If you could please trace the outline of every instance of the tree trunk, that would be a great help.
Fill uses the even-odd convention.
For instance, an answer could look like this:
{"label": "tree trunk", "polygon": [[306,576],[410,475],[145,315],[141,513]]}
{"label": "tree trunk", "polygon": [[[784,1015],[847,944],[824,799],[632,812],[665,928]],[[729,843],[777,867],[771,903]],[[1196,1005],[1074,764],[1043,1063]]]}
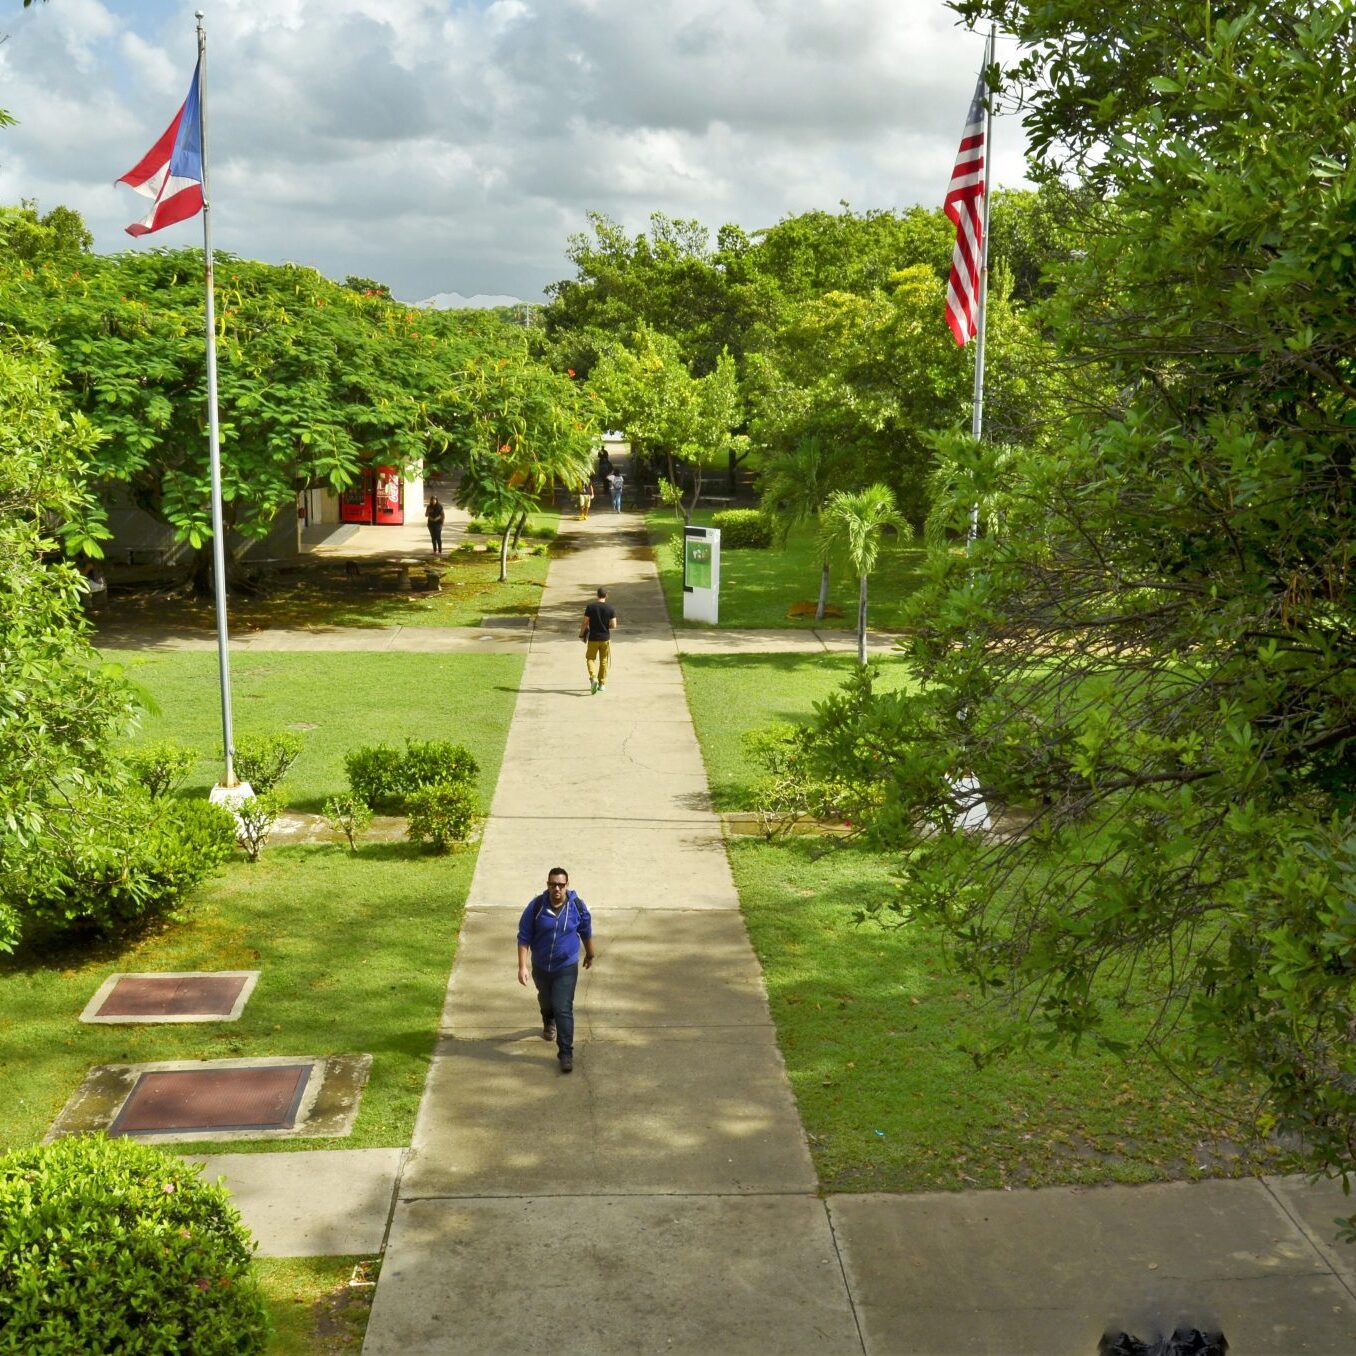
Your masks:
{"label": "tree trunk", "polygon": [[829,564],[827,560],[822,563],[819,592],[815,615],[815,620],[818,624],[824,620],[828,600],[829,580]]}
{"label": "tree trunk", "polygon": [[860,666],[865,666],[867,662],[866,647],[866,627],[867,611],[868,577],[864,574],[860,576],[859,587],[858,618],[858,661]]}
{"label": "tree trunk", "polygon": [[517,549],[521,535],[529,516],[528,511],[524,510],[518,518],[512,537],[512,545],[513,549]]}
{"label": "tree trunk", "polygon": [[685,503],[683,513],[685,525],[690,525],[692,516],[696,509],[700,497],[702,486],[702,472],[700,464],[696,464],[692,469],[693,479],[693,491],[690,503]]}
{"label": "tree trunk", "polygon": [[196,548],[192,568],[192,592],[196,598],[209,598],[213,596],[213,558],[212,545],[210,540],[203,546]]}
{"label": "tree trunk", "polygon": [[510,537],[512,530],[512,518],[506,525],[501,538],[499,582],[507,582],[507,562]]}

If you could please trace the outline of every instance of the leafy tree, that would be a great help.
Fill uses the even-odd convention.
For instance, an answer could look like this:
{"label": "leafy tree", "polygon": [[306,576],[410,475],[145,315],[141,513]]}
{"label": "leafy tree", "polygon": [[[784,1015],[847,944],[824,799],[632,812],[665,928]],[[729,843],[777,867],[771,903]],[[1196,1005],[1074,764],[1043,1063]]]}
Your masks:
{"label": "leafy tree", "polygon": [[[1356,1170],[1356,912],[1356,630],[1349,571],[1356,547],[1351,470],[1356,457],[1356,194],[1348,90],[1356,43],[1353,0],[1259,0],[1248,7],[1167,0],[1108,13],[1086,0],[967,0],[957,8],[1016,33],[1038,173],[1080,173],[1091,226],[1043,313],[1057,341],[1072,417],[1046,449],[976,447],[963,438],[940,443],[946,475],[931,524],[939,537],[962,532],[972,502],[994,506],[970,554],[936,553],[912,652],[927,689],[909,699],[872,693],[869,673],[824,712],[838,764],[880,789],[879,838],[909,847],[898,911],[931,919],[953,938],[960,963],[982,983],[1013,994],[1015,1022],[995,1043],[1100,1038],[1108,1007],[1148,1004],[1152,1044],[1260,1084],[1269,1099],[1268,1124],[1298,1135],[1315,1168]],[[966,774],[1031,817],[1027,831],[989,839],[954,833],[953,783]]]}
{"label": "leafy tree", "polygon": [[574,487],[587,477],[592,464],[595,428],[590,404],[578,383],[531,360],[520,342],[517,354],[474,363],[461,374],[462,399],[469,405],[470,441],[462,459],[464,468],[458,489],[458,503],[476,514],[503,524],[500,547],[500,581],[506,581],[510,537],[516,538],[542,493],[558,482]]}
{"label": "leafy tree", "polygon": [[[300,485],[320,483],[341,491],[373,463],[408,467],[446,454],[466,417],[450,375],[487,343],[458,323],[339,287],[308,268],[270,266],[219,256],[217,265],[219,382],[224,500],[228,525],[243,536],[264,535],[279,511],[290,508]],[[201,253],[187,250],[107,257],[8,259],[0,270],[0,322],[49,340],[59,355],[69,396],[103,434],[89,470],[98,481],[126,483],[137,503],[198,549],[197,584],[206,588],[211,524],[207,439]]]}
{"label": "leafy tree", "polygon": [[688,489],[673,501],[688,523],[701,495],[704,469],[738,455],[746,440],[737,431],[745,420],[734,359],[723,352],[710,373],[697,378],[686,368],[675,341],[644,326],[633,335],[631,348],[613,344],[595,371],[591,384],[609,424],[626,430],[634,449],[646,456],[662,456],[667,464],[669,485],[679,486],[679,462],[687,469]]}
{"label": "leafy tree", "polygon": [[[957,350],[943,322],[945,285],[929,267],[918,264],[894,274],[891,291],[864,295],[835,291],[796,305],[768,349],[750,358],[747,385],[752,406],[751,439],[763,452],[767,472],[810,437],[833,449],[839,488],[858,488],[877,481],[891,486],[901,511],[916,525],[926,517],[933,454],[927,431],[968,424],[973,372],[969,351]],[[990,427],[1008,439],[1030,433],[1042,413],[1042,392],[1031,382],[1041,349],[1022,311],[1010,304],[1001,277],[992,293],[989,326],[990,377],[986,405]]]}
{"label": "leafy tree", "polygon": [[[761,508],[773,528],[774,540],[783,548],[793,530],[818,521],[819,515],[834,486],[841,483],[838,460],[828,452],[822,439],[808,434],[785,454],[772,460],[761,477]],[[823,553],[821,561],[820,581],[815,616],[815,622],[823,621],[827,605],[830,573],[829,553]]]}
{"label": "leafy tree", "polygon": [[885,532],[902,530],[905,525],[897,510],[892,492],[886,485],[873,484],[859,491],[836,491],[828,497],[821,514],[821,531],[825,555],[836,553],[844,555],[860,583],[857,613],[858,665],[866,665],[866,647],[868,580],[875,568]]}

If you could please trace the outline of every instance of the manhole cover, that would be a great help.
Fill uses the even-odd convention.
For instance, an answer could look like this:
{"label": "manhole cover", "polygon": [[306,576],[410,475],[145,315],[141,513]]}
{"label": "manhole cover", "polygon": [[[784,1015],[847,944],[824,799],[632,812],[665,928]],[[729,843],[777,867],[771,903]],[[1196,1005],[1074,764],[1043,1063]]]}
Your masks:
{"label": "manhole cover", "polygon": [[84,1022],[171,1022],[236,1020],[252,991],[259,971],[243,972],[114,974],[102,985],[82,1015]]}
{"label": "manhole cover", "polygon": [[292,1127],[313,1067],[312,1063],[260,1067],[150,1072],[142,1073],[108,1131],[111,1136],[202,1131],[281,1130]]}
{"label": "manhole cover", "polygon": [[480,624],[481,628],[496,629],[531,629],[534,623],[532,617],[502,616],[483,617]]}

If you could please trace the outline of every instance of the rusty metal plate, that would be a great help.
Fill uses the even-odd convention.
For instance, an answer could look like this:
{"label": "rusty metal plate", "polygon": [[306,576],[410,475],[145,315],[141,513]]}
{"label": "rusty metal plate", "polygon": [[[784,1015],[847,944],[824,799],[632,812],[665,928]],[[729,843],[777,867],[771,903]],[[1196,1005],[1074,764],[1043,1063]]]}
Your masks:
{"label": "rusty metal plate", "polygon": [[80,1022],[112,1024],[221,1022],[238,1021],[260,977],[260,971],[151,972],[110,974],[90,999],[80,1017]]}
{"label": "rusty metal plate", "polygon": [[246,981],[244,975],[161,976],[163,975],[126,975],[118,979],[112,991],[98,1009],[97,1016],[104,1017],[194,1015],[225,1017],[230,1015]]}
{"label": "rusty metal plate", "polygon": [[187,1131],[213,1131],[282,1130],[292,1128],[314,1064],[302,1063],[272,1066],[149,1072],[142,1074],[109,1129],[109,1135],[176,1133]]}

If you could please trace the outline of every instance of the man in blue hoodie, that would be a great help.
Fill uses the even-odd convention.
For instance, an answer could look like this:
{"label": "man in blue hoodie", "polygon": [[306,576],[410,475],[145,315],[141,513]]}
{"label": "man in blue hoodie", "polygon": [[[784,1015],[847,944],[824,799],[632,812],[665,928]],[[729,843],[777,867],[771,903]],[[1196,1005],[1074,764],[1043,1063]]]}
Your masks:
{"label": "man in blue hoodie", "polygon": [[525,987],[530,977],[536,988],[543,1025],[541,1034],[544,1040],[556,1039],[561,1072],[570,1074],[573,1066],[574,998],[583,943],[583,968],[590,969],[594,959],[591,918],[585,904],[569,886],[567,870],[555,866],[548,872],[547,889],[528,904],[520,918],[518,930],[518,982]]}

